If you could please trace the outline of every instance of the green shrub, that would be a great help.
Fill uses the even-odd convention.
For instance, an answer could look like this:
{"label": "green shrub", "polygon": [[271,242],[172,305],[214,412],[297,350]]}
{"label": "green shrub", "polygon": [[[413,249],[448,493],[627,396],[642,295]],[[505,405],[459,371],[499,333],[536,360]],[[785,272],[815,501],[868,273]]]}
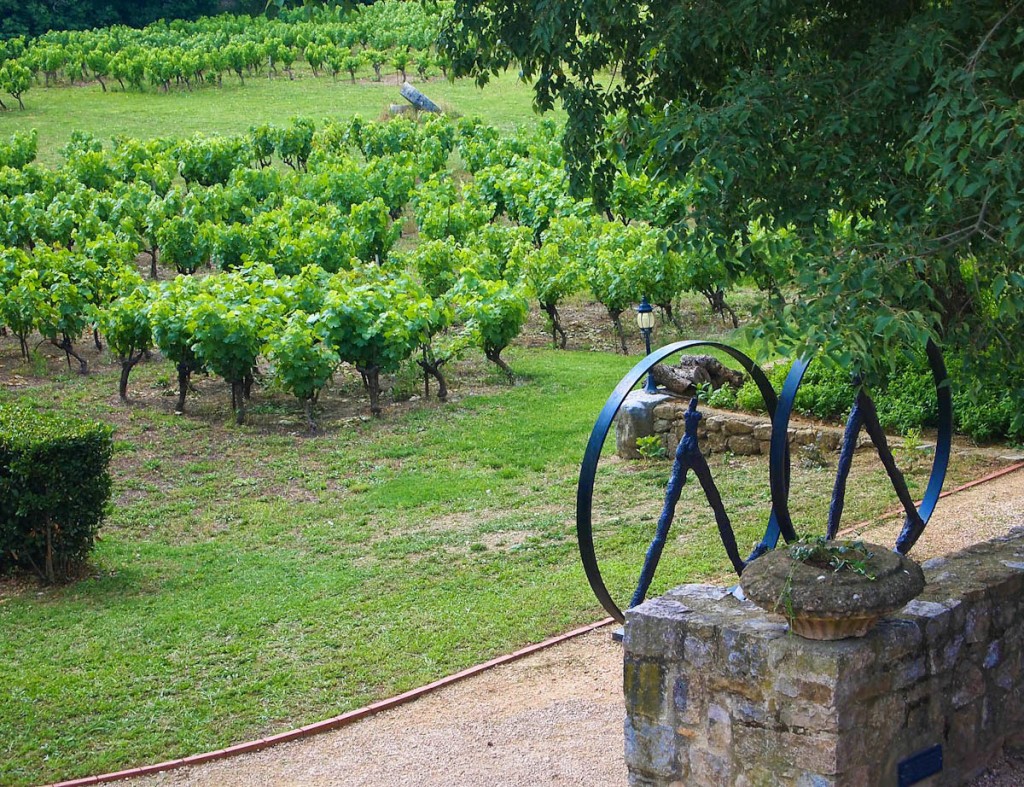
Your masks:
{"label": "green shrub", "polygon": [[884,429],[904,434],[923,427],[935,426],[937,422],[937,394],[932,374],[922,359],[920,365],[902,370],[887,380],[884,391],[874,397],[879,417],[879,421]]}
{"label": "green shrub", "polygon": [[979,378],[975,370],[963,371],[959,362],[954,361],[950,366],[950,377],[957,383],[953,390],[953,407],[956,426],[959,431],[979,441],[1002,440],[1019,443],[1024,442],[1024,404],[1021,399],[1024,388],[1024,380],[1007,377],[985,377]]}
{"label": "green shrub", "polygon": [[651,436],[639,437],[636,440],[637,451],[644,460],[652,461],[666,458],[666,451],[660,436],[656,435],[649,435]]}
{"label": "green shrub", "polygon": [[108,466],[112,451],[112,429],[103,424],[70,420],[61,415],[40,413],[17,405],[0,405],[0,573],[18,567],[32,569],[49,582],[68,579],[85,560],[92,548],[110,496],[111,484]]}
{"label": "green shrub", "polygon": [[[977,371],[965,369],[961,358],[951,357],[947,361],[950,381],[953,387],[954,424],[956,431],[976,440],[1004,439],[1017,442],[1024,440],[1024,412],[1019,393],[1024,390],[1024,381],[985,377],[979,379]],[[933,378],[924,353],[892,374],[869,392],[877,408],[880,423],[885,430],[906,434],[937,425],[937,398]],[[808,367],[794,403],[794,413],[837,423],[845,422],[854,401],[854,391],[847,372],[817,361]],[[763,413],[765,409],[760,392],[749,377],[733,396],[727,386],[707,397],[708,405]],[[775,391],[780,392],[790,364],[778,364],[766,371]]]}
{"label": "green shrub", "polygon": [[734,401],[737,408],[750,412],[759,413],[763,413],[766,411],[763,398],[759,389],[752,379],[748,378],[736,392]]}
{"label": "green shrub", "polygon": [[710,407],[725,409],[730,409],[736,406],[736,398],[737,390],[730,385],[726,384],[717,389],[707,397],[706,402]]}
{"label": "green shrub", "polygon": [[[849,373],[843,370],[818,361],[810,366],[805,375],[794,404],[794,408],[797,412],[823,420],[845,420],[854,401],[854,389],[851,385]],[[781,380],[777,386],[781,389]]]}

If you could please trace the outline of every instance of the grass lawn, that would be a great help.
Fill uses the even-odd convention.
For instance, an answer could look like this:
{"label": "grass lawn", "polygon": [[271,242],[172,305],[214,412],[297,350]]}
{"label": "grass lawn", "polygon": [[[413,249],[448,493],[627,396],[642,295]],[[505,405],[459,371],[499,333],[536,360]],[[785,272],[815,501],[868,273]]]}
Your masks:
{"label": "grass lawn", "polygon": [[[365,74],[352,85],[347,76],[336,81],[329,76],[313,77],[311,73],[297,68],[297,78],[250,78],[243,87],[235,78],[225,78],[222,87],[204,86],[191,91],[173,90],[166,94],[154,89],[122,92],[117,86],[103,94],[98,84],[70,87],[46,88],[36,85],[25,94],[25,111],[0,112],[0,137],[35,128],[39,131],[39,162],[51,166],[60,163],[60,150],[75,130],[89,132],[106,143],[112,136],[120,134],[138,138],[191,136],[195,132],[229,134],[246,132],[251,126],[266,123],[282,125],[295,116],[308,116],[319,123],[326,118],[348,118],[357,114],[376,120],[390,105],[407,103],[399,94],[399,79],[392,74],[375,83]],[[498,76],[482,91],[470,80],[449,81],[437,76],[424,83],[409,75],[418,88],[445,109],[466,116],[477,115],[500,129],[537,121],[532,106],[532,88],[520,82],[513,72]]]}
{"label": "grass lawn", "polygon": [[[603,616],[585,581],[575,546],[574,507],[577,469],[593,420],[614,384],[636,360],[601,352],[564,352],[521,348],[509,354],[521,384],[503,387],[482,363],[466,362],[456,375],[455,401],[444,406],[422,401],[393,406],[383,420],[367,422],[356,376],[344,376],[326,396],[325,432],[312,438],[302,433],[300,409],[285,395],[258,391],[250,426],[232,427],[223,383],[203,379],[185,417],[172,415],[172,367],[158,360],[141,366],[133,377],[134,406],[116,403],[116,365],[98,356],[88,377],[65,372],[62,358],[46,353],[32,366],[18,362],[15,340],[0,339],[1,402],[13,396],[116,424],[114,505],[88,577],[69,587],[44,589],[27,580],[0,586],[0,783],[17,785],[74,777],[194,753],[306,724],[393,694]],[[636,578],[660,505],[669,463],[622,463],[609,456],[598,475],[595,524],[598,550],[609,587],[623,606]],[[724,574],[728,564],[697,484],[687,485],[653,593],[677,583]],[[768,495],[764,462],[715,456],[712,466],[744,545],[754,541],[767,516]],[[822,521],[829,488],[828,471],[794,471],[794,514],[805,521]],[[880,470],[858,459],[846,522],[875,515],[894,501],[875,493]],[[980,474],[981,466],[964,460],[953,467],[951,483]],[[910,476],[919,489],[927,468],[920,461]]]}

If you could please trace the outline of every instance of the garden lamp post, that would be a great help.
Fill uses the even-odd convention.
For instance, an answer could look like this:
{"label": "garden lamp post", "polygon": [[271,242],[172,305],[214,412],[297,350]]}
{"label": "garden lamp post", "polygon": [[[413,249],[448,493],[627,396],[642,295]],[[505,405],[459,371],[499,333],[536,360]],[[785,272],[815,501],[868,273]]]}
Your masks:
{"label": "garden lamp post", "polygon": [[[650,355],[651,351],[651,335],[654,325],[654,318],[653,309],[645,295],[637,308],[637,324],[644,338],[645,344],[646,355]],[[653,394],[657,393],[657,387],[652,375],[649,371],[644,388],[645,393]]]}

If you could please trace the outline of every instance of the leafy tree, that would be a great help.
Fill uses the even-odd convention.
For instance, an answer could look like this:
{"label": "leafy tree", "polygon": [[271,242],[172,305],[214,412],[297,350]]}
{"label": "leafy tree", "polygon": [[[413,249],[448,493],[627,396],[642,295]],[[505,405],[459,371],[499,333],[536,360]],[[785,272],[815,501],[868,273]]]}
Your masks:
{"label": "leafy tree", "polygon": [[[30,69],[16,60],[9,60],[0,64],[0,91],[8,93],[17,101],[20,109],[24,109],[24,104],[21,97],[31,86],[32,80],[32,73]],[[8,109],[1,100],[0,109]]]}
{"label": "leafy tree", "polygon": [[997,368],[1024,370],[1024,344],[1014,339],[1024,331],[1024,224],[1020,220],[1024,182],[1024,137],[1021,120],[1024,5],[997,0],[972,0],[956,3],[888,3],[847,0],[825,4],[729,0],[714,7],[695,2],[556,3],[456,0],[441,40],[457,75],[474,75],[479,82],[512,65],[535,85],[536,105],[546,110],[560,100],[569,115],[563,141],[572,188],[604,207],[620,164],[684,189],[689,214],[680,224],[680,235],[695,248],[715,249],[732,280],[744,275],[760,281],[778,273],[761,269],[757,258],[743,255],[752,222],[772,231],[787,228],[799,238],[799,253],[774,287],[760,335],[797,354],[823,349],[835,360],[863,372],[881,372],[907,348],[918,348],[929,336],[961,350],[971,361],[988,360]]}
{"label": "leafy tree", "polygon": [[99,83],[103,92],[107,92],[107,88],[104,79],[109,76],[111,67],[111,54],[103,48],[96,48],[86,54],[86,62],[94,77]]}
{"label": "leafy tree", "polygon": [[425,320],[422,324],[419,337],[421,356],[416,362],[424,372],[424,397],[429,398],[429,378],[433,377],[438,384],[437,397],[440,402],[447,402],[448,388],[447,380],[443,367],[461,355],[468,345],[470,337],[466,330],[457,330],[454,324],[456,308],[452,297],[444,296],[430,299]]}
{"label": "leafy tree", "polygon": [[91,282],[89,304],[92,318],[94,342],[97,350],[102,350],[96,318],[99,312],[140,285],[140,278],[133,264],[139,250],[138,244],[133,240],[115,234],[105,227],[103,231],[94,233],[92,237],[78,237],[75,249],[83,255],[80,266]]}
{"label": "leafy tree", "polygon": [[303,405],[308,427],[313,432],[316,428],[313,410],[321,391],[332,376],[340,361],[320,326],[320,315],[309,315],[303,312],[295,312],[288,317],[283,328],[272,335],[267,342],[266,354],[270,364],[273,378],[281,388],[295,395]]}
{"label": "leafy tree", "polygon": [[90,301],[94,279],[88,268],[78,256],[65,249],[38,244],[33,251],[32,264],[40,273],[40,279],[46,298],[42,308],[37,313],[36,328],[50,343],[64,351],[70,368],[70,360],[73,356],[79,363],[79,372],[86,375],[89,363],[74,350],[74,343],[82,334],[90,320]]}
{"label": "leafy tree", "polygon": [[[240,83],[244,85],[244,71],[247,65],[245,49],[240,45],[232,43],[223,48],[222,53],[229,68],[238,76]],[[314,75],[317,71],[314,67]]]}
{"label": "leafy tree", "polygon": [[318,153],[314,150],[308,176],[303,179],[304,195],[309,199],[325,204],[332,204],[346,211],[353,205],[367,201],[371,196],[370,189],[365,176],[359,165],[352,159],[345,155],[332,156],[329,160],[316,158]]}
{"label": "leafy tree", "polygon": [[138,53],[123,50],[113,55],[110,65],[110,71],[121,87],[122,91],[126,90],[125,81],[136,90],[142,90],[143,80],[145,76],[146,60]]}
{"label": "leafy tree", "polygon": [[34,0],[0,0],[0,39],[13,35],[39,36],[51,30],[85,30],[106,25],[127,25],[133,27],[142,27],[160,19],[194,19],[201,16],[216,14],[228,10],[250,13],[262,10],[265,3],[234,1],[225,4],[214,0],[79,0],[75,2],[38,2]]}
{"label": "leafy tree", "polygon": [[113,149],[110,156],[109,165],[115,178],[126,183],[141,183],[147,185],[156,195],[165,196],[168,192],[177,173],[177,165],[171,154],[172,142],[168,140],[154,139],[144,141],[122,136],[114,137]]}
{"label": "leafy tree", "polygon": [[242,274],[232,273],[208,278],[202,281],[189,310],[188,329],[193,339],[192,348],[198,361],[206,368],[223,378],[231,386],[232,406],[237,425],[244,424],[246,413],[245,409],[258,357],[263,344],[262,338],[268,318],[263,307],[259,283],[250,283]]}
{"label": "leafy tree", "polygon": [[294,169],[300,171],[305,171],[312,148],[315,125],[313,121],[307,118],[295,118],[290,121],[289,127],[276,131],[275,150],[283,162]]}
{"label": "leafy tree", "polygon": [[250,154],[242,137],[197,137],[191,140],[183,141],[175,150],[179,173],[188,185],[198,184],[207,187],[217,184],[226,184],[235,168],[246,166]]}
{"label": "leafy tree", "polygon": [[275,128],[268,124],[251,127],[247,138],[248,144],[258,166],[264,168],[271,166],[275,145]]}
{"label": "leafy tree", "polygon": [[382,415],[380,373],[393,373],[419,346],[426,322],[430,319],[432,303],[427,295],[407,276],[389,276],[382,272],[356,269],[350,272],[341,272],[332,277],[320,319],[331,343],[341,360],[352,364],[363,376],[370,398],[371,413],[376,417]]}
{"label": "leafy tree", "polygon": [[344,68],[345,50],[335,45],[328,45],[326,53],[326,62],[334,80],[336,81],[339,75]]}
{"label": "leafy tree", "polygon": [[49,305],[39,272],[34,266],[28,254],[20,249],[0,249],[0,323],[10,329],[18,339],[22,357],[27,361],[30,357],[28,338],[43,319],[43,312]]}
{"label": "leafy tree", "polygon": [[153,344],[152,328],[148,312],[149,294],[140,276],[133,271],[123,271],[113,285],[119,291],[119,297],[113,299],[97,313],[99,326],[112,352],[117,356],[121,366],[118,392],[122,402],[128,402],[128,384],[131,371]]}
{"label": "leafy tree", "polygon": [[583,282],[582,270],[586,248],[585,239],[592,235],[592,229],[585,220],[575,217],[566,217],[553,220],[544,234],[542,246],[525,257],[522,274],[523,279],[549,318],[553,343],[565,350],[567,335],[561,323],[557,307],[565,299],[579,290]]}
{"label": "leafy tree", "polygon": [[211,229],[210,240],[211,258],[217,268],[223,271],[232,271],[243,267],[247,262],[254,246],[253,241],[254,232],[252,226],[235,223],[231,224],[214,225]]}
{"label": "leafy tree", "polygon": [[144,183],[136,182],[117,186],[112,194],[113,200],[109,221],[123,234],[135,238],[140,249],[151,257],[151,277],[157,278],[157,250],[156,230],[165,218],[159,208],[164,202]]}
{"label": "leafy tree", "polygon": [[211,250],[209,238],[203,227],[191,216],[173,216],[162,223],[156,231],[156,240],[165,262],[171,263],[179,274],[192,274],[210,259]]}
{"label": "leafy tree", "polygon": [[435,59],[430,52],[423,52],[415,57],[415,63],[418,75],[422,81],[427,81],[430,70],[434,67],[436,63]]}
{"label": "leafy tree", "polygon": [[324,303],[324,296],[331,278],[326,271],[317,265],[307,265],[301,269],[298,275],[284,278],[279,280],[279,284],[283,287],[283,293],[277,296],[283,304],[285,313],[290,315],[295,312],[301,312],[310,315],[322,311]]}
{"label": "leafy tree", "polygon": [[390,219],[388,208],[383,199],[375,196],[373,199],[352,206],[349,211],[348,224],[355,247],[356,256],[365,261],[380,264],[385,260],[390,250],[401,234],[401,227]]}
{"label": "leafy tree", "polygon": [[356,72],[361,68],[365,61],[361,53],[354,50],[350,50],[349,54],[344,57],[342,63],[343,67],[350,75],[351,80],[354,85],[356,79]]}
{"label": "leafy tree", "polygon": [[326,61],[328,52],[325,46],[313,43],[311,43],[304,49],[304,56],[312,71],[315,77],[319,76],[319,69],[321,69]]}
{"label": "leafy tree", "polygon": [[294,72],[292,67],[298,55],[298,51],[286,45],[279,51],[279,61],[285,71],[288,75],[290,80],[294,80]]}
{"label": "leafy tree", "polygon": [[467,329],[474,343],[483,350],[485,356],[503,372],[510,382],[514,382],[514,372],[499,355],[519,334],[528,317],[528,304],[520,289],[502,280],[495,281],[482,278],[472,269],[465,269],[462,274],[456,290]]}
{"label": "leafy tree", "polygon": [[456,244],[446,240],[434,240],[421,243],[407,256],[411,267],[415,270],[429,295],[434,298],[439,298],[453,288],[458,280],[460,271],[464,268],[472,267],[476,257],[472,251],[460,247]]}
{"label": "leafy tree", "polygon": [[38,132],[34,129],[29,132],[16,132],[6,141],[0,141],[0,167],[8,167],[21,170],[36,159],[38,144]]}
{"label": "leafy tree", "polygon": [[[589,204],[572,198],[568,193],[565,174],[562,169],[538,159],[516,157],[510,166],[502,171],[495,185],[500,194],[500,199],[509,218],[533,230],[535,241],[539,244],[541,236],[553,217],[569,215],[584,215],[590,212]],[[499,200],[494,198],[485,190],[485,196],[497,204]]]}
{"label": "leafy tree", "polygon": [[149,305],[148,314],[153,334],[153,341],[167,359],[174,363],[178,374],[179,394],[175,409],[178,414],[183,413],[192,373],[203,368],[193,348],[194,338],[190,322],[190,313],[200,286],[199,280],[188,276],[179,276],[169,282],[162,282]]}
{"label": "leafy tree", "polygon": [[374,158],[368,162],[362,173],[369,193],[383,200],[392,219],[399,219],[415,187],[418,171],[417,161],[412,153],[404,152],[396,155],[391,155]]}
{"label": "leafy tree", "polygon": [[18,194],[10,198],[0,196],[0,241],[8,247],[31,249],[38,240],[37,227],[39,220],[39,199],[37,194]]}
{"label": "leafy tree", "polygon": [[392,55],[391,63],[400,75],[401,82],[407,81],[407,69],[410,63],[410,54],[405,49],[398,49]]}
{"label": "leafy tree", "polygon": [[618,334],[623,355],[628,353],[626,335],[621,322],[621,314],[646,296],[671,318],[673,299],[682,291],[684,271],[681,258],[666,249],[667,240],[661,231],[639,223],[625,225],[614,221],[604,223],[590,239],[584,276],[595,298],[605,306]]}
{"label": "leafy tree", "polygon": [[432,240],[450,238],[461,244],[470,233],[486,224],[494,214],[494,206],[460,199],[459,190],[455,181],[445,173],[433,176],[419,186],[413,199],[413,207],[421,238]]}
{"label": "leafy tree", "polygon": [[473,267],[485,278],[495,280],[502,279],[514,284],[521,280],[527,256],[534,250],[533,234],[529,228],[520,226],[494,223],[484,225],[467,237],[466,247],[478,258]]}
{"label": "leafy tree", "polygon": [[376,49],[367,49],[363,53],[374,70],[374,81],[381,81],[381,70],[383,66],[387,61],[387,53]]}

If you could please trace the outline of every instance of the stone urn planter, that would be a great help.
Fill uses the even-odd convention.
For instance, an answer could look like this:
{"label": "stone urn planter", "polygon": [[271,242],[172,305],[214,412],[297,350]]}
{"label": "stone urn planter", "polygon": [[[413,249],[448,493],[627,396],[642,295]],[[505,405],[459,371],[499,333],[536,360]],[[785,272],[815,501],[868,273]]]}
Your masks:
{"label": "stone urn planter", "polygon": [[922,592],[925,582],[921,568],[906,557],[881,546],[857,541],[830,541],[821,538],[799,542],[770,551],[747,566],[741,577],[741,586],[746,597],[767,611],[783,615],[787,620],[793,633],[810,639],[831,640],[864,636],[880,618],[898,610]]}

